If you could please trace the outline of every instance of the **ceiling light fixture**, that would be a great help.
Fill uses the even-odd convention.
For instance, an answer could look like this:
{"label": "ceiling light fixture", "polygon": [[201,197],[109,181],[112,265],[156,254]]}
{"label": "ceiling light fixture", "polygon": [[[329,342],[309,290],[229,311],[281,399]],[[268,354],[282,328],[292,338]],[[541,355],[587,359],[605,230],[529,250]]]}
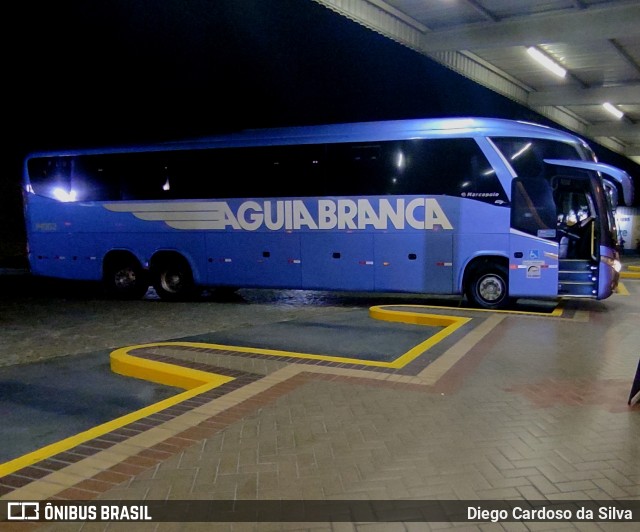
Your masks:
{"label": "ceiling light fixture", "polygon": [[558,76],[563,78],[566,76],[567,70],[562,67],[557,63],[534,47],[528,47],[527,51],[529,55],[546,68]]}
{"label": "ceiling light fixture", "polygon": [[621,119],[624,115],[625,114],[609,102],[604,102],[603,106],[609,113],[613,114],[616,118]]}

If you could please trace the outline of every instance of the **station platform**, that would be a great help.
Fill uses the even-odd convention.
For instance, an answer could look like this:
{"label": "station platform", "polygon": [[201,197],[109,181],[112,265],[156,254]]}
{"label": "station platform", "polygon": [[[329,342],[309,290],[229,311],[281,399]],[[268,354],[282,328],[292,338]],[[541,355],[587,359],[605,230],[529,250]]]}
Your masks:
{"label": "station platform", "polygon": [[[117,373],[183,390],[154,404],[0,465],[0,499],[8,501],[305,501],[562,500],[640,501],[640,406],[627,403],[640,355],[640,280],[624,278],[624,289],[605,302],[574,300],[541,307],[495,313],[453,306],[387,304],[348,308],[334,315],[329,309],[320,317],[265,325],[250,323],[168,341],[127,345],[111,352],[111,368]],[[204,530],[355,530],[352,522],[220,522],[200,524]],[[3,523],[4,529],[88,530],[83,523]],[[402,523],[371,522],[361,530],[408,530]],[[598,523],[598,530],[632,530],[637,523]],[[174,530],[175,523],[138,523],[139,530]],[[458,528],[454,523],[420,523],[420,529]],[[563,529],[593,529],[593,523],[563,523]],[[465,522],[460,528],[481,530]]]}

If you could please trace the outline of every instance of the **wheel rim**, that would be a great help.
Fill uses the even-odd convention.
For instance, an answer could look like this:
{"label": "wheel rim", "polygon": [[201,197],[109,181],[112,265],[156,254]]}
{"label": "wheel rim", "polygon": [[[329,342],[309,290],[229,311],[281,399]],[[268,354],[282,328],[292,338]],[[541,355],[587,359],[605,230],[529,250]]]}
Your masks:
{"label": "wheel rim", "polygon": [[490,274],[482,277],[477,284],[477,292],[480,298],[488,303],[494,304],[504,299],[506,287],[502,278],[494,274]]}
{"label": "wheel rim", "polygon": [[162,273],[160,277],[160,284],[163,290],[168,293],[175,294],[180,294],[184,287],[184,273],[178,270],[169,270]]}
{"label": "wheel rim", "polygon": [[119,290],[126,290],[132,288],[136,286],[137,278],[137,273],[133,268],[129,267],[116,271],[113,277],[114,286]]}

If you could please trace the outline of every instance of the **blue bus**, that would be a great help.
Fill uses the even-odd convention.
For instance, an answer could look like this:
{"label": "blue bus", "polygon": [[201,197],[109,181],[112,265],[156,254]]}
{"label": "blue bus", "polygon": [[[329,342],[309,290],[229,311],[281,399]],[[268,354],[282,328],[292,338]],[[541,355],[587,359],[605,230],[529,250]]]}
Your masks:
{"label": "blue bus", "polygon": [[628,173],[598,161],[586,141],[565,132],[537,124],[501,119],[463,117],[442,119],[419,119],[250,130],[206,138],[143,146],[33,153],[24,163],[24,199],[30,268],[33,275],[65,279],[102,281],[110,294],[120,298],[141,298],[152,285],[161,299],[185,300],[207,288],[264,288],[461,295],[477,308],[500,309],[519,298],[608,297],[616,290],[620,270],[614,212],[619,197],[631,204],[633,189]]}

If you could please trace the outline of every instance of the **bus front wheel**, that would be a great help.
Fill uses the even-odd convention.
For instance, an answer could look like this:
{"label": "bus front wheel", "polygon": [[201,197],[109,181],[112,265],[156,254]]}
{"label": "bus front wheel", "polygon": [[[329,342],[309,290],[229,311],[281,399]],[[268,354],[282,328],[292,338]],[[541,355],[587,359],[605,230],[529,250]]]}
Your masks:
{"label": "bus front wheel", "polygon": [[479,267],[471,272],[466,289],[466,294],[471,304],[477,307],[488,309],[499,309],[504,308],[509,304],[508,289],[508,272],[503,266],[496,264],[487,264]]}
{"label": "bus front wheel", "polygon": [[135,299],[140,299],[146,294],[149,284],[147,277],[143,269],[137,261],[132,258],[127,260],[118,260],[110,261],[105,267],[104,278],[107,294],[113,298],[130,300]]}
{"label": "bus front wheel", "polygon": [[177,257],[161,261],[163,262],[153,268],[154,279],[153,284],[155,291],[160,298],[165,300],[176,301],[191,299],[195,294],[195,288],[192,271],[186,260]]}

